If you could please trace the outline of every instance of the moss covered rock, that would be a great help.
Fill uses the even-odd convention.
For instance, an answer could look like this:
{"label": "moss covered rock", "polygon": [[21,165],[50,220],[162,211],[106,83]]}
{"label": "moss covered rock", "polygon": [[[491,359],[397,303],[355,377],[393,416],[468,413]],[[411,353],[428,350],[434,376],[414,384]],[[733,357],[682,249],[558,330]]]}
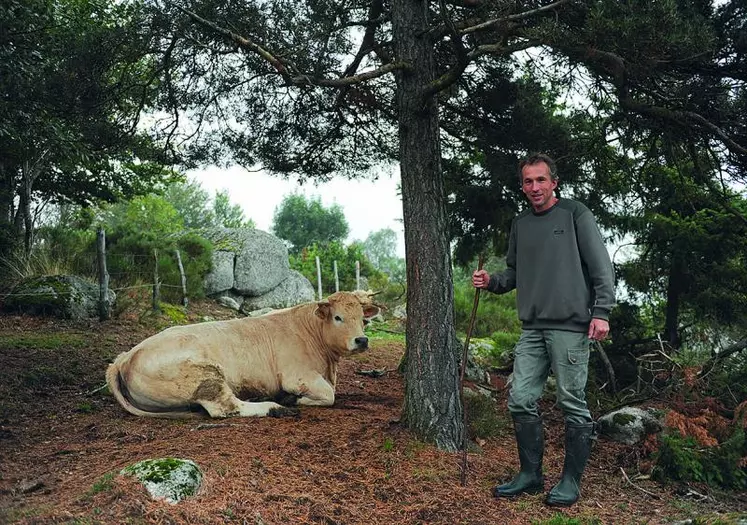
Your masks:
{"label": "moss covered rock", "polygon": [[632,407],[624,407],[601,417],[598,422],[600,433],[610,439],[616,441],[631,445],[635,444],[643,440],[648,435],[660,432],[663,428],[664,413],[653,408],[643,409]]}
{"label": "moss covered rock", "polygon": [[[73,275],[55,275],[30,278],[23,281],[15,287],[5,301],[5,309],[36,315],[47,315],[72,319],[81,319],[98,316],[100,291],[98,285]],[[111,290],[107,290],[109,305],[113,305],[117,295]]]}
{"label": "moss covered rock", "polygon": [[144,460],[124,468],[121,472],[122,475],[131,475],[139,480],[154,499],[162,499],[173,504],[185,498],[196,494],[202,482],[202,474],[198,466],[192,460],[173,458],[161,458]]}

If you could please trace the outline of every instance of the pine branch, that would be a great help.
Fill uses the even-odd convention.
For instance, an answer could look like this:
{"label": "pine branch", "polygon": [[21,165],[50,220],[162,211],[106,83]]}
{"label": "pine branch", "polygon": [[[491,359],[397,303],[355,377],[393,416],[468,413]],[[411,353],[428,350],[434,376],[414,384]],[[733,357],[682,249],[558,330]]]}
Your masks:
{"label": "pine branch", "polygon": [[184,8],[177,8],[189,16],[192,20],[229,39],[241,49],[258,55],[271,65],[284,80],[286,85],[293,86],[307,86],[342,87],[357,84],[380,77],[397,70],[409,68],[407,64],[401,62],[397,63],[388,63],[377,69],[350,76],[343,76],[339,78],[333,78],[317,77],[292,71],[294,68],[268,50],[251,40],[202,17]]}

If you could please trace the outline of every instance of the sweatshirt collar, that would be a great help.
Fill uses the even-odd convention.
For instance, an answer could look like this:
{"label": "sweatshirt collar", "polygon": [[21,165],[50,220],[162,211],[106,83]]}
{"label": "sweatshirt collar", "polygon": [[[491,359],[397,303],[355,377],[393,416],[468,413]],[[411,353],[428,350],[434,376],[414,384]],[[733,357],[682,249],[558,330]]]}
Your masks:
{"label": "sweatshirt collar", "polygon": [[532,214],[539,217],[539,216],[543,216],[548,214],[554,210],[557,206],[561,199],[560,197],[557,197],[557,199],[553,205],[549,208],[540,212],[536,212],[533,207],[532,209],[531,207],[532,213]]}

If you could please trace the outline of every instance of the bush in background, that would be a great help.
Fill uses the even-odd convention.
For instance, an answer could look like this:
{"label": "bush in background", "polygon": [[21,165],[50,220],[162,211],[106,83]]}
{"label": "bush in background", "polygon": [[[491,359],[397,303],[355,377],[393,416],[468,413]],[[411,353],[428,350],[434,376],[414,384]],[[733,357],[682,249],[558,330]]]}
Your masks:
{"label": "bush in background", "polygon": [[[513,349],[521,333],[521,323],[518,318],[515,301],[515,292],[499,295],[482,290],[471,336],[477,338],[490,338],[496,343],[497,351],[501,355]],[[456,331],[460,334],[466,334],[474,304],[475,290],[471,283],[472,269],[454,268],[454,303]]]}
{"label": "bush in background", "polygon": [[661,435],[659,449],[655,455],[655,465],[652,476],[659,481],[703,482],[709,485],[728,489],[743,490],[747,489],[747,466],[744,459],[747,455],[747,449],[744,429],[738,426],[730,437],[722,443],[711,447],[702,446],[694,436],[683,436],[677,431]]}
{"label": "bush in background", "polygon": [[337,240],[325,243],[315,243],[302,249],[297,255],[291,254],[289,258],[290,267],[304,275],[317,290],[317,278],[316,257],[318,256],[320,260],[322,287],[323,294],[328,295],[335,292],[334,261],[337,261],[338,277],[340,290],[356,290],[356,261],[360,262],[360,275],[368,280],[369,288],[373,283],[380,284],[387,277],[374,268],[363,253],[362,244],[355,243],[345,246]]}

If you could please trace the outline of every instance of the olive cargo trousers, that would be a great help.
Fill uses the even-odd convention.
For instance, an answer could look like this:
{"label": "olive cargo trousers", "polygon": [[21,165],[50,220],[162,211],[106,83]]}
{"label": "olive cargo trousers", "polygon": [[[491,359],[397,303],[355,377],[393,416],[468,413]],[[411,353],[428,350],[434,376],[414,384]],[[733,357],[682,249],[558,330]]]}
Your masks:
{"label": "olive cargo trousers", "polygon": [[558,330],[528,330],[524,329],[516,346],[513,373],[513,379],[508,402],[508,407],[513,417],[529,415],[539,417],[537,402],[542,395],[546,380],[551,368],[556,379],[557,387],[557,404],[564,411],[566,423],[575,424],[584,424],[593,421],[587,406],[585,391],[588,374],[590,342],[586,333]]}

